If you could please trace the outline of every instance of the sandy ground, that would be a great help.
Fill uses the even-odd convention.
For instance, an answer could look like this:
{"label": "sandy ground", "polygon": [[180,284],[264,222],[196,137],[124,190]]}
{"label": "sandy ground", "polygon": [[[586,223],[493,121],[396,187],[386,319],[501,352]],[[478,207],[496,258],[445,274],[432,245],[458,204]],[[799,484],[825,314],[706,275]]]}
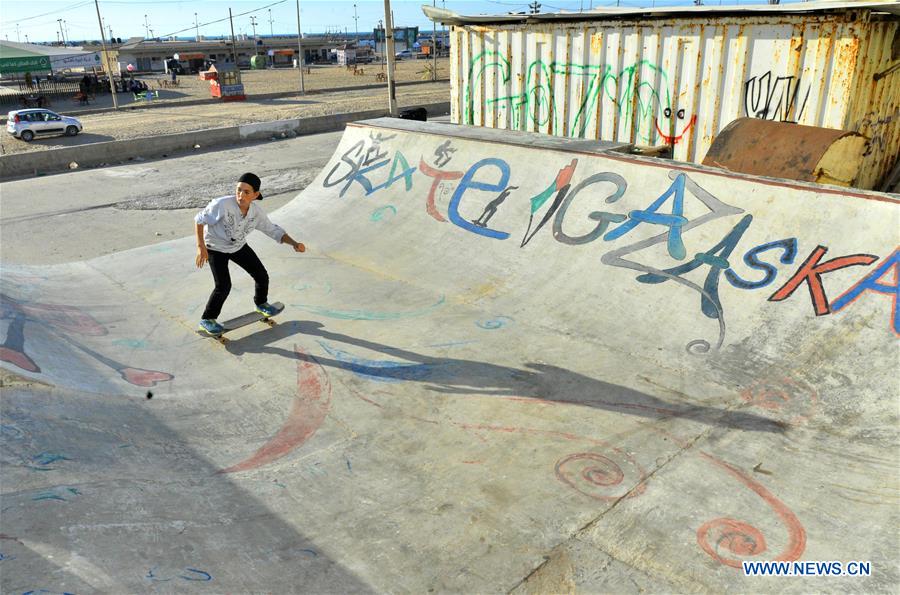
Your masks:
{"label": "sandy ground", "polygon": [[[355,75],[342,66],[312,66],[309,74],[304,74],[305,87],[309,94],[266,99],[259,96],[277,93],[288,93],[299,90],[299,74],[297,70],[287,69],[241,72],[248,101],[226,103],[210,99],[208,82],[192,76],[180,77],[178,89],[159,89],[159,98],[153,100],[150,106],[143,102],[135,103],[131,94],[119,94],[120,111],[113,111],[110,95],[99,96],[93,104],[83,108],[68,100],[57,100],[51,107],[54,111],[78,117],[84,125],[84,131],[78,137],[46,137],[27,143],[6,134],[0,134],[0,154],[10,154],[106,141],[145,137],[256,122],[317,116],[335,113],[369,110],[387,106],[386,86],[375,81],[375,75],[383,70],[380,64],[363,65],[364,75]],[[397,82],[417,81],[421,84],[396,87],[398,103],[401,107],[449,101],[450,89],[449,82],[427,83],[431,77],[425,60],[409,60],[397,62]],[[446,79],[449,75],[449,59],[438,60],[438,78]],[[160,76],[138,76],[157,91]],[[372,85],[369,89],[343,90],[358,85]],[[196,101],[205,101],[201,104],[184,105]]]}

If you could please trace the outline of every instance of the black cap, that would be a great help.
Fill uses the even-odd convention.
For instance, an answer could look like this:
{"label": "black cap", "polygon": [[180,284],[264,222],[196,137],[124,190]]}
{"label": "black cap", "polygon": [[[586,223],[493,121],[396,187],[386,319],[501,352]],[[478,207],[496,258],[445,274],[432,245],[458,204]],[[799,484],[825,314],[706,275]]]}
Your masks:
{"label": "black cap", "polygon": [[[245,173],[239,178],[238,183],[246,183],[252,187],[255,192],[259,192],[261,184],[261,181],[259,177],[252,173],[248,172]],[[256,200],[262,200],[263,196],[260,194]]]}

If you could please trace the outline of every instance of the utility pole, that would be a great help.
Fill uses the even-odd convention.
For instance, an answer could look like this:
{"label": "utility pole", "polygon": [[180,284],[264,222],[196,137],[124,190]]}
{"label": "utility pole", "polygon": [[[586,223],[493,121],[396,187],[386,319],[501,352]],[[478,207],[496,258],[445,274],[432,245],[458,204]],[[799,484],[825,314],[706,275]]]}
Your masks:
{"label": "utility pole", "polygon": [[195,20],[195,41],[199,43],[199,30],[198,17],[198,13],[194,12]]}
{"label": "utility pole", "polygon": [[[437,81],[437,56],[436,33],[436,22],[432,20],[433,24],[432,49],[431,47],[433,64],[432,75],[432,81]],[[436,0],[433,0],[433,7],[436,7]]]}
{"label": "utility pole", "polygon": [[25,37],[26,43],[30,43],[29,39],[28,34],[25,34]]}
{"label": "utility pole", "polygon": [[359,42],[358,29],[358,24],[357,5],[355,2],[353,6],[354,10],[354,16],[353,16],[355,23],[355,44],[357,47]]}
{"label": "utility pole", "polygon": [[394,58],[393,16],[390,6],[390,0],[384,0],[385,20],[385,31],[387,67],[388,101],[389,113],[392,117],[397,115],[396,94],[394,76]]}
{"label": "utility pole", "polygon": [[145,38],[149,38],[149,32],[148,15],[144,14],[145,20]]}
{"label": "utility pole", "polygon": [[103,28],[103,22],[100,13],[98,0],[94,0],[96,10],[98,19],[98,23],[100,27],[102,49],[105,63],[104,65],[109,72],[110,87],[114,110],[118,109],[117,95],[109,58],[109,54],[107,52],[106,40]]}
{"label": "utility pole", "polygon": [[231,8],[229,6],[229,19],[231,31],[232,49],[232,53],[233,63],[235,68],[239,70],[236,53],[236,42],[234,34],[233,21]]}
{"label": "utility pole", "polygon": [[269,16],[270,30],[270,36],[274,38],[273,21],[271,13],[271,9],[268,9]]}
{"label": "utility pole", "polygon": [[[385,68],[386,56],[386,37],[383,41],[381,56],[381,60],[382,72]],[[383,30],[383,20],[379,18],[378,25],[378,30]],[[377,53],[377,31],[375,37],[375,47]]]}
{"label": "utility pole", "polygon": [[297,62],[300,73],[300,93],[305,95],[305,84],[303,68],[304,64],[304,54],[302,46],[302,37],[300,17],[300,1],[296,0],[297,24],[298,31],[297,35],[298,47],[298,58]]}
{"label": "utility pole", "polygon": [[539,2],[535,1],[528,4],[531,14],[538,14],[540,11],[541,5]]}
{"label": "utility pole", "polygon": [[[20,24],[16,23],[16,30],[17,42],[21,42],[19,29],[19,25]],[[355,5],[354,6],[355,8]]]}
{"label": "utility pole", "polygon": [[253,29],[253,35],[254,41],[256,38],[256,17],[251,15],[250,19],[251,21],[251,25]]}
{"label": "utility pole", "polygon": [[57,19],[59,25],[61,40],[62,38],[62,44],[65,45],[65,37],[63,29],[62,21],[61,17],[60,19]]}

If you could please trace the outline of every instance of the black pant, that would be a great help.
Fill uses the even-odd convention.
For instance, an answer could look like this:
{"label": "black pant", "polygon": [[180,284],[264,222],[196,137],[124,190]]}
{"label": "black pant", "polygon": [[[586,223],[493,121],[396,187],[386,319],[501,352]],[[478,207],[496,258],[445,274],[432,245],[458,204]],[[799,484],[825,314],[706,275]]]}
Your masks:
{"label": "black pant", "polygon": [[254,304],[259,305],[267,302],[267,298],[269,279],[268,274],[264,266],[250,246],[245,244],[241,249],[232,254],[220,252],[208,249],[208,260],[215,284],[215,288],[211,294],[203,314],[202,319],[216,319],[219,315],[232,287],[229,269],[229,261],[233,261],[252,276],[255,282]]}

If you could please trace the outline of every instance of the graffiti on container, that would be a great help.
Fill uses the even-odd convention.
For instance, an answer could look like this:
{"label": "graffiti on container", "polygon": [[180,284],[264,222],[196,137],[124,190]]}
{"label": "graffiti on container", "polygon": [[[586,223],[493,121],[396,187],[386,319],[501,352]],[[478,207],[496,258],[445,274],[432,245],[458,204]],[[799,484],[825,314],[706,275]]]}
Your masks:
{"label": "graffiti on container", "polygon": [[[674,169],[668,173],[669,182],[657,196],[641,197],[631,194],[630,201],[642,200],[643,208],[627,208],[621,205],[630,185],[626,179],[616,172],[597,172],[577,179],[579,164],[577,157],[561,167],[542,191],[532,196],[522,194],[508,162],[499,157],[484,157],[463,170],[449,171],[431,167],[421,157],[418,168],[409,167],[399,151],[382,155],[379,168],[360,169],[355,161],[352,175],[367,195],[389,187],[402,177],[408,195],[418,174],[427,178],[426,212],[436,221],[452,224],[481,237],[500,241],[508,239],[518,226],[522,233],[520,247],[525,249],[548,223],[554,240],[569,246],[614,242],[620,244],[602,254],[599,260],[603,265],[636,271],[635,281],[643,285],[675,284],[697,293],[701,315],[716,322],[718,329],[716,340],[697,339],[687,342],[687,351],[698,354],[721,348],[727,329],[720,288],[723,277],[731,286],[741,290],[761,290],[775,283],[784,265],[793,265],[802,249],[796,237],[773,239],[757,245],[742,246],[744,236],[753,223],[753,215],[716,197],[685,172]],[[900,336],[896,304],[900,295],[900,261],[896,251],[831,302],[826,291],[830,273],[850,267],[869,267],[880,258],[870,253],[840,254],[825,260],[828,247],[818,244],[767,299],[773,304],[791,299],[802,286],[808,291],[814,316],[825,316],[844,309],[865,295],[886,296],[892,301],[890,329]],[[686,246],[685,236],[690,231],[723,219],[734,221],[724,225],[720,239],[708,246]],[[504,218],[502,206],[513,200],[529,200],[529,219],[520,223]],[[609,207],[584,214],[591,228],[576,234],[571,228],[580,226],[571,213],[599,199]],[[455,185],[444,216],[436,204],[435,192],[440,184]],[[356,143],[352,155],[366,155],[365,144]],[[331,171],[346,163],[343,156]],[[660,265],[661,259],[672,262],[667,266]],[[387,169],[387,163],[403,165]]]}
{"label": "graffiti on container", "polygon": [[879,154],[887,150],[887,138],[891,128],[891,124],[897,125],[896,123],[900,118],[900,108],[897,108],[892,114],[886,115],[881,115],[875,112],[870,112],[857,124],[856,129],[862,134],[869,138],[865,151],[863,154],[864,157],[875,153]]}
{"label": "graffiti on container", "polygon": [[763,75],[750,77],[744,84],[744,103],[745,115],[749,117],[775,121],[796,123],[802,119],[810,91],[811,85],[807,84],[805,94],[801,90],[801,83],[799,77],[789,76],[773,76],[772,72],[767,72]]}
{"label": "graffiti on container", "polygon": [[[504,95],[498,88],[498,97],[484,99],[486,110],[509,111],[511,129],[518,130],[547,127],[549,133],[584,139],[591,121],[599,121],[602,110],[612,110],[618,121],[617,126],[632,129],[636,139],[651,143],[657,134],[668,144],[677,144],[696,121],[696,117],[673,105],[666,71],[650,61],[642,60],[617,72],[609,65],[595,65],[553,61],[549,63],[539,59],[530,63],[526,68],[521,92]],[[488,76],[508,86],[512,72],[510,62],[500,53],[488,50],[475,55],[470,63],[464,94],[464,124],[475,125],[474,95]],[[558,111],[569,111],[558,108],[553,89],[556,77],[581,80],[582,96],[580,103],[572,106],[573,115],[563,122]]]}

